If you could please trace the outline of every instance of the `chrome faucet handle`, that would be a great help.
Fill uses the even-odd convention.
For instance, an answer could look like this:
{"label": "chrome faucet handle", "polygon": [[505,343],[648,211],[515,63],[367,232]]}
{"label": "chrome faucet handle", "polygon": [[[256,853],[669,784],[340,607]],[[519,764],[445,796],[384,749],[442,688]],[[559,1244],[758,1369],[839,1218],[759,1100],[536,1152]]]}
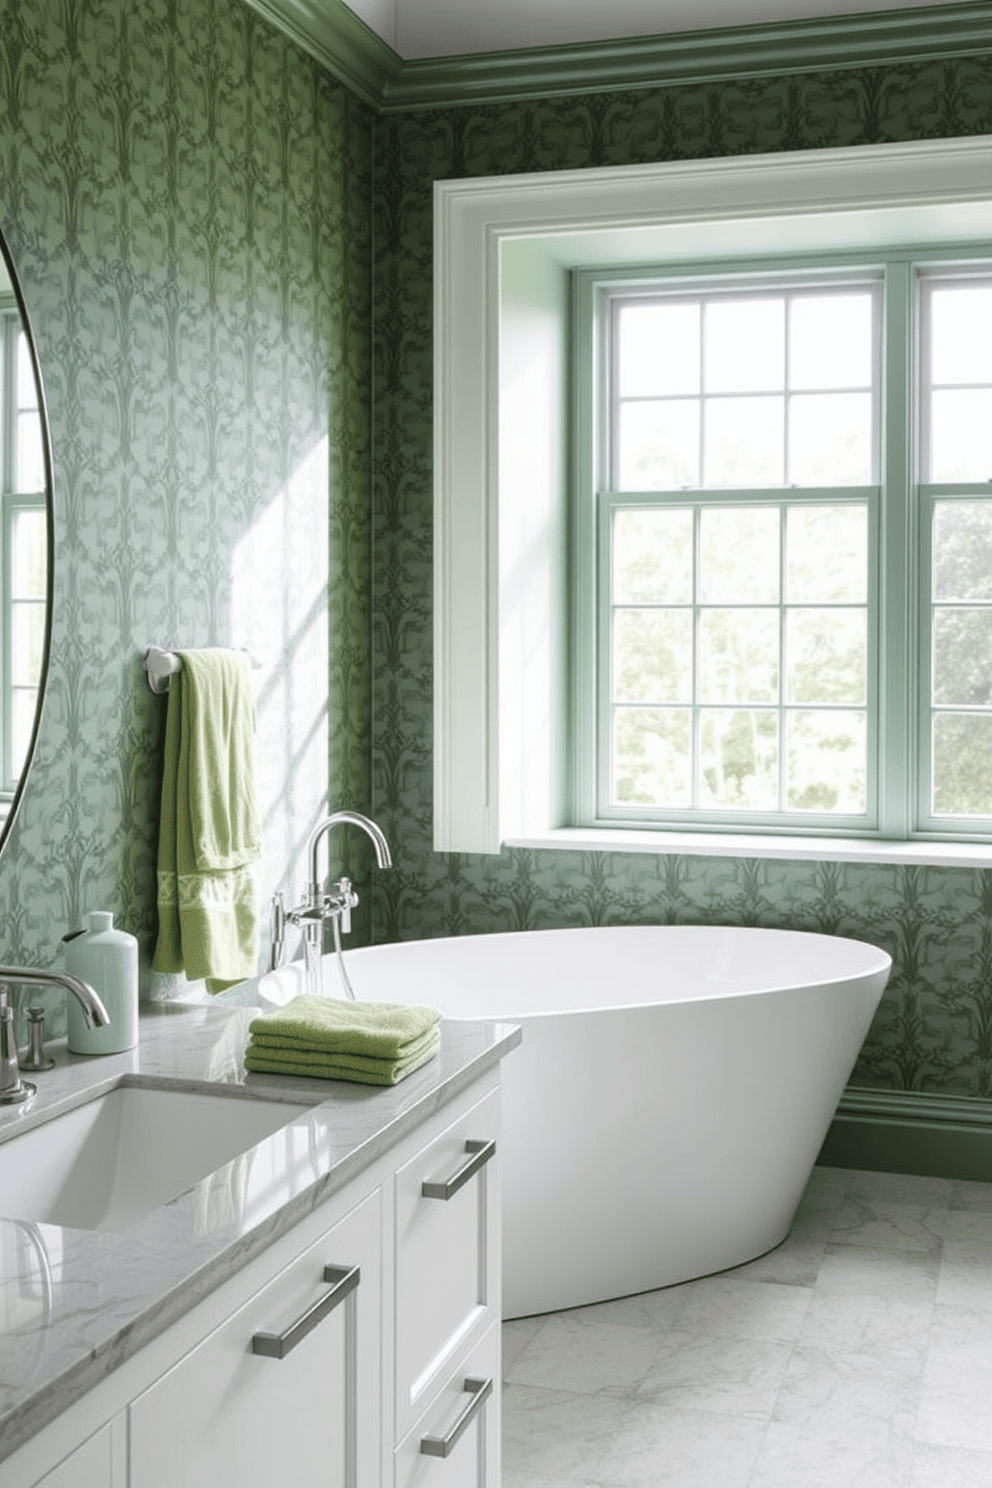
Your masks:
{"label": "chrome faucet handle", "polygon": [[359,896],[353,891],[351,878],[344,876],[334,885],[334,891],[327,897],[325,902],[330,916],[337,916],[341,934],[348,934],[351,930],[351,910],[359,905]]}
{"label": "chrome faucet handle", "polygon": [[21,1062],[21,1070],[33,1072],[52,1070],[56,1062],[54,1058],[46,1057],[44,1046],[44,1008],[40,1006],[30,1006],[28,1010],[28,1050]]}
{"label": "chrome faucet handle", "polygon": [[10,988],[5,984],[0,984],[0,1105],[18,1104],[28,1100],[36,1094],[36,1086],[21,1079],[18,1061],[18,1054],[14,1023],[14,1012],[10,1000]]}

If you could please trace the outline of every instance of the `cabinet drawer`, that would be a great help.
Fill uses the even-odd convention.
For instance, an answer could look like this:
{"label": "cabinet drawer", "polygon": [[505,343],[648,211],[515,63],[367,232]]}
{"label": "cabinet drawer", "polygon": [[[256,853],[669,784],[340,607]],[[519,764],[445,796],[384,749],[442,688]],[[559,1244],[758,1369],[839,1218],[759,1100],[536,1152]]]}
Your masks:
{"label": "cabinet drawer", "polygon": [[378,1482],[380,1399],[376,1383],[379,1368],[381,1200],[378,1190],[344,1217],[129,1406],[130,1488],[216,1488],[220,1484],[292,1484],[294,1488],[371,1488]]}
{"label": "cabinet drawer", "polygon": [[499,1316],[499,1257],[497,1164],[493,1149],[499,1126],[499,1092],[494,1091],[438,1135],[396,1173],[396,1437],[401,1439],[424,1410],[449,1368],[455,1353]]}
{"label": "cabinet drawer", "polygon": [[428,1408],[396,1450],[394,1457],[394,1488],[500,1488],[500,1325],[497,1321],[459,1364]]}

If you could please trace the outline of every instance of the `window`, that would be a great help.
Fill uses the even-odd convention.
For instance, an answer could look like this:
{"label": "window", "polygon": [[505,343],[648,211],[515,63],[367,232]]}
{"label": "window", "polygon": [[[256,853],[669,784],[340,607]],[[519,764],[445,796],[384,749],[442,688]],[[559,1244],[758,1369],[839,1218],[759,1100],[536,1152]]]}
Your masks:
{"label": "window", "polygon": [[572,729],[596,737],[594,767],[576,784],[581,816],[586,822],[841,835],[992,837],[992,266],[972,261],[935,265],[896,254],[880,265],[839,261],[802,270],[666,276],[579,274],[579,353],[592,367],[575,379],[595,405],[575,421],[587,434],[577,462],[577,499],[594,508],[579,549],[574,605],[594,605],[594,619],[575,625],[596,650],[592,686],[578,687]]}
{"label": "window", "polygon": [[[929,769],[930,654],[918,631],[931,615],[928,504],[939,495],[924,486],[920,367],[911,365],[910,311],[919,328],[926,275],[962,281],[989,258],[992,239],[992,141],[976,137],[435,182],[434,371],[433,841],[436,852],[499,853],[503,844],[661,853],[672,852],[988,865],[992,836],[979,818],[933,813]],[[575,469],[576,459],[601,458],[601,429],[588,429],[596,404],[590,387],[569,398],[575,328],[574,293],[592,269],[647,293],[646,263],[674,279],[697,265],[694,290],[715,289],[717,269],[748,266],[792,289],[797,269],[874,283],[881,298],[877,491],[867,493],[868,603],[866,762],[868,810],[848,829],[836,810],[825,812],[820,829],[804,832],[789,811],[765,827],[752,812],[740,814],[740,829],[705,830],[698,811],[681,826],[661,817],[600,818],[597,794],[596,514],[599,496],[610,487],[607,469]],[[580,379],[600,374],[606,349],[597,342],[577,367]],[[985,470],[968,478],[979,502],[990,490]],[[960,504],[970,494],[955,475],[953,497]],[[790,487],[767,493],[788,502]],[[679,492],[690,506],[700,493]]]}
{"label": "window", "polygon": [[0,646],[0,802],[11,800],[29,747],[36,709],[45,638],[47,582],[47,522],[45,506],[45,472],[40,412],[28,345],[15,304],[0,303],[0,543],[0,615],[2,619]]}

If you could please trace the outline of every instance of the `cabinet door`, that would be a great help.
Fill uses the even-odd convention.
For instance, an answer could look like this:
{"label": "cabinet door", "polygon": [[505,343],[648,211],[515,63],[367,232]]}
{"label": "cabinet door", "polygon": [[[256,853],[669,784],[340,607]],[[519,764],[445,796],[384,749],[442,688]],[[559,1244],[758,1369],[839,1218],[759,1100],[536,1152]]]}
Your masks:
{"label": "cabinet door", "polygon": [[405,1435],[450,1370],[453,1359],[499,1315],[499,1257],[497,1171],[494,1150],[499,1124],[498,1092],[494,1092],[453,1123],[396,1172],[396,1437]]}
{"label": "cabinet door", "polygon": [[[379,1481],[380,1194],[376,1192],[338,1223],[130,1406],[130,1488],[216,1488],[220,1485],[266,1488],[376,1488]],[[357,1286],[351,1272],[361,1270]]]}
{"label": "cabinet door", "polygon": [[482,1339],[459,1364],[436,1398],[395,1452],[394,1488],[500,1488],[500,1390],[499,1371],[500,1349],[499,1323],[492,1324]]}
{"label": "cabinet door", "polygon": [[[114,1488],[112,1429],[112,1424],[108,1423],[74,1451],[57,1466],[38,1481],[36,1488]],[[0,1466],[0,1478],[3,1471]]]}

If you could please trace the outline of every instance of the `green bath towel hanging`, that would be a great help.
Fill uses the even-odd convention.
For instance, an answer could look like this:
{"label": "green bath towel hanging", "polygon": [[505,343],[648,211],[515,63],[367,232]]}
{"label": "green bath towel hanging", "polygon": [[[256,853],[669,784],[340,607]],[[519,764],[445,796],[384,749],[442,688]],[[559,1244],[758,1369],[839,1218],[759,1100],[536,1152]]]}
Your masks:
{"label": "green bath towel hanging", "polygon": [[152,969],[164,973],[185,972],[189,979],[206,979],[208,990],[216,993],[258,972],[257,894],[252,866],[262,853],[255,784],[255,717],[250,662],[244,653],[227,650],[181,650],[182,670],[171,679],[168,702],[158,861],[159,932]]}

